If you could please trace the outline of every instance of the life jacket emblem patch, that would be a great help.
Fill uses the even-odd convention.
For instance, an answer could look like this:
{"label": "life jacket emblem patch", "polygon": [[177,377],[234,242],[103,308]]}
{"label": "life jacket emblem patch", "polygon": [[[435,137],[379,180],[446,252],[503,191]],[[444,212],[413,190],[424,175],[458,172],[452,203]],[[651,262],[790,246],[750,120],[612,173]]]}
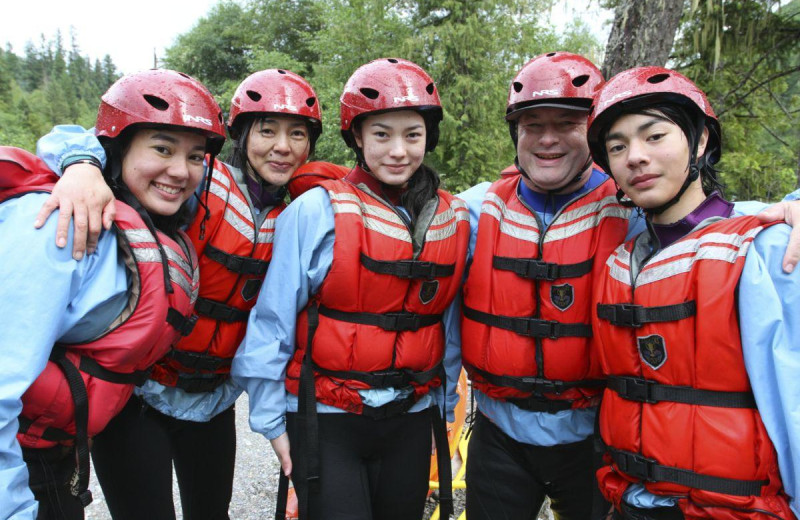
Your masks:
{"label": "life jacket emblem patch", "polygon": [[422,283],[420,288],[419,295],[420,300],[423,304],[427,304],[431,302],[434,298],[438,292],[439,286],[439,280],[429,280]]}
{"label": "life jacket emblem patch", "polygon": [[638,349],[642,360],[650,367],[657,370],[663,365],[667,358],[664,340],[660,335],[649,335],[651,336],[637,337]]}
{"label": "life jacket emblem patch", "polygon": [[550,291],[551,301],[555,307],[562,311],[564,311],[571,307],[574,302],[574,289],[572,285],[567,283],[568,284],[555,285],[551,286]]}
{"label": "life jacket emblem patch", "polygon": [[255,298],[258,294],[261,286],[263,282],[263,279],[254,278],[246,281],[243,286],[241,291],[241,295],[244,301],[250,301]]}

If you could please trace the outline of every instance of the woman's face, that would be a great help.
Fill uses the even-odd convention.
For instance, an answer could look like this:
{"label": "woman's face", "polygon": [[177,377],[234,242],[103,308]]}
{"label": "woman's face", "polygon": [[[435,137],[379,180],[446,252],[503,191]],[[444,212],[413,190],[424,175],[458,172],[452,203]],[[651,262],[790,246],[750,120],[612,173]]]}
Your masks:
{"label": "woman's face", "polygon": [[203,176],[206,138],[198,133],[163,129],[142,129],[135,133],[122,159],[122,180],[134,196],[149,213],[165,216],[174,215],[181,206],[195,191]]}
{"label": "woman's face", "polygon": [[[655,209],[670,201],[679,191],[687,177],[690,154],[688,140],[680,127],[667,119],[652,114],[626,114],[617,119],[611,127],[605,143],[610,168],[615,180],[626,195],[638,206],[645,209]],[[687,190],[676,204],[661,214],[654,216],[653,221],[657,223],[670,223],[679,220],[696,208],[705,198],[699,178]],[[698,157],[704,153],[708,135],[707,129],[701,137],[698,149]]]}
{"label": "woman's face", "polygon": [[373,176],[385,184],[392,186],[403,187],[420,166],[424,158],[426,146],[426,130],[424,118],[416,111],[402,110],[366,116],[354,132],[356,143],[363,151],[365,161]]}
{"label": "woman's face", "polygon": [[263,181],[274,186],[284,186],[289,180],[293,172],[307,160],[310,150],[310,140],[308,128],[304,120],[298,117],[274,115],[270,115],[255,121],[252,125],[247,138],[247,158],[252,168]]}

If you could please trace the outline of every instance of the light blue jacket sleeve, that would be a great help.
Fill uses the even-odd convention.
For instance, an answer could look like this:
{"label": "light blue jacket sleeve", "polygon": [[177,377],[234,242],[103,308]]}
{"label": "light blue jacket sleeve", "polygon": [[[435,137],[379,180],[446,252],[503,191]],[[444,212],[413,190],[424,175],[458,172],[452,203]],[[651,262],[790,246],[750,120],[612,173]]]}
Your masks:
{"label": "light blue jacket sleeve", "polygon": [[268,272],[254,308],[250,314],[246,336],[234,358],[231,373],[236,383],[248,392],[250,407],[250,425],[252,430],[273,439],[285,432],[285,418],[287,399],[284,383],[286,366],[295,348],[296,316],[306,305],[310,296],[318,291],[331,265],[334,235],[334,216],[327,193],[322,188],[314,188],[291,203],[278,217],[273,247],[273,255]]}
{"label": "light blue jacket sleeve", "polygon": [[781,269],[781,262],[791,229],[782,223],[766,229],[757,236],[747,255],[744,269],[739,286],[739,313],[744,359],[760,414],[777,452],[780,473],[785,489],[791,500],[790,504],[795,515],[800,515],[800,486],[796,472],[800,464],[800,356],[800,269],[788,275]]}
{"label": "light blue jacket sleeve", "polygon": [[[0,518],[35,519],[37,512],[37,505],[28,487],[28,474],[16,436],[18,425],[17,418],[22,408],[21,396],[45,367],[53,344],[68,337],[68,331],[79,326],[87,311],[114,300],[120,290],[124,293],[127,289],[124,272],[119,273],[114,258],[107,258],[100,252],[117,249],[114,233],[102,233],[96,253],[77,263],[71,256],[71,233],[66,248],[57,248],[52,240],[57,219],[49,219],[42,229],[34,230],[31,224],[47,194],[31,194],[0,204],[0,331],[0,457]],[[121,288],[113,277],[122,274]],[[113,279],[99,280],[105,274],[110,274]]]}
{"label": "light blue jacket sleeve", "polygon": [[92,130],[87,130],[78,125],[59,125],[52,128],[51,132],[40,138],[37,144],[36,154],[46,162],[51,169],[59,175],[63,174],[63,167],[65,162],[76,158],[89,156],[99,160],[101,164],[105,166],[106,154]]}

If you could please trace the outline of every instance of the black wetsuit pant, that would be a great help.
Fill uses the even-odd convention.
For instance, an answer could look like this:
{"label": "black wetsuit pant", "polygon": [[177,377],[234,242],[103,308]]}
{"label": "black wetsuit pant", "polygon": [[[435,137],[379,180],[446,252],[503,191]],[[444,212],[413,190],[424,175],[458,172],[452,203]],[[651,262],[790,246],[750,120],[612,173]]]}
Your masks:
{"label": "black wetsuit pant", "polygon": [[[349,413],[318,413],[320,449],[320,492],[308,494],[309,516],[300,511],[300,517],[307,520],[419,520],[423,514],[428,488],[432,442],[431,414],[426,411],[377,420]],[[289,435],[293,468],[293,481],[300,503],[304,494],[309,491],[305,478],[306,456],[296,413],[288,413],[287,418],[287,430]]]}
{"label": "black wetsuit pant", "polygon": [[551,500],[550,506],[557,520],[593,520],[601,517],[611,509],[601,497],[596,483],[595,472],[599,457],[595,453],[592,438],[574,443],[552,446],[538,446],[517,442],[503,432],[481,413],[477,413],[469,443],[466,473],[466,508],[469,520],[535,520],[547,495]]}
{"label": "black wetsuit pant", "polygon": [[174,466],[180,492],[183,518],[187,520],[227,520],[232,491],[236,444],[234,411],[232,407],[206,422],[183,421],[163,414],[148,406],[139,398],[133,396],[126,406],[94,440],[92,454],[95,470],[113,520],[175,520],[172,487],[172,470]]}
{"label": "black wetsuit pant", "polygon": [[29,475],[29,486],[39,504],[37,520],[81,520],[85,518],[83,507],[77,498],[71,491],[71,484],[76,474],[77,465],[74,448],[60,445],[51,448],[39,449],[23,448],[23,457],[26,463]]}

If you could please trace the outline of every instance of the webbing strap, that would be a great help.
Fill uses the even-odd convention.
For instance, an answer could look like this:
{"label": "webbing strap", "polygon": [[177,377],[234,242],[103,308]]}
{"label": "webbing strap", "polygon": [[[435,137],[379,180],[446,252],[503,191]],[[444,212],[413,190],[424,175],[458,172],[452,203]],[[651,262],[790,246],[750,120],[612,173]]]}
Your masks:
{"label": "webbing strap", "polygon": [[[55,442],[65,442],[74,441],[75,437],[62,429],[51,427],[45,428],[39,437],[45,440]],[[18,431],[23,434],[27,432],[33,424],[32,420],[24,416],[20,415],[18,419],[19,426]]]}
{"label": "webbing strap", "polygon": [[274,520],[285,520],[287,504],[288,503],[289,478],[284,474],[282,468],[279,468],[279,483],[276,501],[276,510]]}
{"label": "webbing strap", "polygon": [[485,313],[464,305],[463,310],[464,316],[471,320],[491,326],[514,332],[520,335],[531,337],[556,339],[560,337],[592,337],[591,325],[580,323],[569,324],[526,317],[509,317]]}
{"label": "webbing strap", "polygon": [[768,480],[742,480],[719,477],[702,474],[685,469],[662,465],[655,460],[644,457],[640,454],[616,449],[609,447],[608,450],[619,470],[629,475],[648,482],[668,482],[693,488],[737,496],[760,496],[762,487],[767,484]]}
{"label": "webbing strap", "polygon": [[693,300],[678,304],[662,306],[645,307],[640,305],[630,304],[597,304],[598,318],[608,321],[617,326],[637,328],[647,323],[651,323],[675,321],[687,318],[696,314],[696,304]]}
{"label": "webbing strap", "polygon": [[442,321],[442,314],[417,314],[405,312],[396,312],[381,314],[361,312],[349,312],[333,309],[320,305],[318,311],[322,315],[340,321],[376,326],[388,331],[415,331],[423,327],[431,326]]}
{"label": "webbing strap", "polygon": [[197,320],[197,316],[193,315],[188,318],[174,308],[171,307],[168,309],[166,321],[169,324],[183,336],[188,336],[192,332]]}
{"label": "webbing strap", "polygon": [[265,275],[269,266],[269,261],[262,260],[244,256],[237,255],[223,251],[207,243],[203,253],[206,257],[222,265],[231,271],[238,274],[253,275]]}
{"label": "webbing strap", "polygon": [[174,349],[167,355],[176,361],[186,368],[198,370],[213,371],[230,367],[232,363],[232,358],[225,358],[214,356],[204,352],[193,352]]}
{"label": "webbing strap", "polygon": [[464,365],[470,373],[478,374],[489,383],[495,386],[512,388],[524,392],[528,392],[539,395],[544,394],[560,394],[572,388],[599,388],[605,386],[605,380],[585,380],[569,381],[553,380],[541,377],[531,376],[510,376],[494,374],[465,363]]}
{"label": "webbing strap", "polygon": [[78,369],[66,356],[66,351],[62,348],[55,346],[49,358],[58,365],[67,380],[74,406],[75,420],[75,443],[77,458],[78,479],[77,488],[71,491],[84,508],[92,502],[92,494],[88,488],[90,471],[88,425],[89,414],[88,393],[82,377]]}
{"label": "webbing strap", "polygon": [[452,276],[455,271],[455,264],[438,264],[431,262],[412,260],[381,261],[373,259],[361,252],[361,262],[364,267],[370,271],[381,274],[387,274],[401,278],[412,279],[425,279],[430,280],[437,278]]}
{"label": "webbing strap", "polygon": [[400,369],[370,372],[329,370],[321,367],[314,363],[313,367],[319,374],[340,379],[346,379],[361,381],[373,388],[396,388],[407,387],[412,382],[421,385],[427,383],[435,377],[440,369],[441,363],[427,371],[417,372],[406,369]]}
{"label": "webbing strap", "polygon": [[245,322],[248,320],[249,312],[212,300],[206,298],[198,297],[196,301],[194,309],[197,314],[228,323]]}
{"label": "webbing strap", "polygon": [[312,345],[314,336],[319,323],[317,303],[313,303],[307,307],[308,330],[308,342],[301,367],[298,397],[298,411],[297,416],[299,432],[305,432],[305,444],[306,484],[298,495],[298,505],[301,518],[308,519],[310,501],[307,495],[318,494],[320,490],[320,452],[318,419],[316,407],[316,400],[315,379],[312,361]]}
{"label": "webbing strap", "polygon": [[197,375],[179,374],[175,386],[189,393],[198,393],[211,392],[228,380],[229,374],[207,374]]}
{"label": "webbing strap", "polygon": [[92,358],[82,355],[78,367],[81,371],[102,380],[117,384],[132,384],[140,387],[148,378],[153,368],[126,373],[118,372],[110,370],[104,367]]}
{"label": "webbing strap", "polygon": [[[437,454],[437,460],[439,487],[439,502],[440,518],[447,520],[453,513],[454,509],[452,489],[452,474],[449,445],[447,437],[447,425],[445,416],[446,404],[441,412],[439,407],[435,405],[429,408],[432,424],[432,428]],[[446,384],[446,375],[442,366],[442,393],[445,404],[447,399]]]}
{"label": "webbing strap", "polygon": [[583,262],[575,264],[559,264],[546,262],[539,260],[527,258],[515,258],[494,256],[493,259],[493,267],[497,269],[511,271],[523,278],[552,281],[557,279],[570,278],[576,278],[592,272],[593,259],[589,259]]}
{"label": "webbing strap", "polygon": [[653,404],[663,401],[728,408],[749,408],[753,409],[757,407],[752,392],[730,392],[699,389],[687,386],[677,386],[661,384],[651,380],[633,377],[609,376],[607,386],[621,397],[628,400]]}

